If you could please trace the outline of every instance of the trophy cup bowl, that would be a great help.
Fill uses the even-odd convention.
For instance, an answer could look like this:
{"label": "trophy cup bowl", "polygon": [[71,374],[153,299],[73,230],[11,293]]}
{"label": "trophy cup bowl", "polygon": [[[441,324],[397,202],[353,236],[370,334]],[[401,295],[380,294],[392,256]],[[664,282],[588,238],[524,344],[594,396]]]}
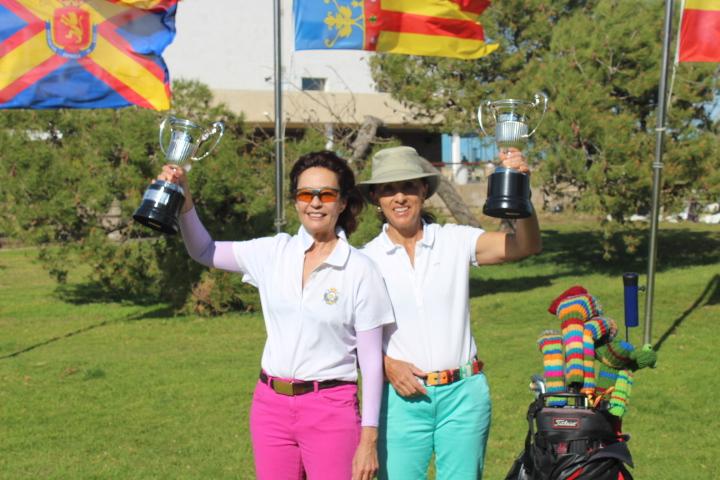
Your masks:
{"label": "trophy cup bowl", "polygon": [[[204,158],[212,152],[218,144],[224,132],[224,126],[222,122],[214,122],[209,128],[205,129],[191,121],[170,116],[164,119],[160,125],[159,134],[159,142],[161,150],[165,156],[166,163],[175,164],[183,168],[191,161],[198,161]],[[178,216],[185,199],[185,193],[180,185],[161,180],[155,180],[145,192],[141,204],[132,216],[134,220],[148,227],[166,234],[172,235],[179,232]],[[197,156],[201,146],[209,144],[202,155]],[[169,138],[166,145],[165,135],[166,129],[169,133]],[[206,143],[215,136],[215,143]]]}
{"label": "trophy cup bowl", "polygon": [[[480,105],[478,112],[478,121],[483,134],[488,135],[486,127],[490,128],[494,125],[496,143],[499,150],[514,148],[523,150],[541,122],[547,108],[547,98],[544,94],[537,93],[532,101],[515,99],[489,100]],[[488,183],[487,199],[483,207],[483,213],[491,217],[511,219],[526,218],[532,215],[531,193],[528,175],[513,169],[504,167],[497,167],[494,173],[489,176]],[[535,126],[530,132],[528,122],[535,116]],[[542,104],[542,111],[538,108]]]}

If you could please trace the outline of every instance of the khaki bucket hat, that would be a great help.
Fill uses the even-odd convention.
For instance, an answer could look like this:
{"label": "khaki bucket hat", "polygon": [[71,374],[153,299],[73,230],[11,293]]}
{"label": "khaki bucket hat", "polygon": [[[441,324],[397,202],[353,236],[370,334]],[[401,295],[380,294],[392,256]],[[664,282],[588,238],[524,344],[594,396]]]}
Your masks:
{"label": "khaki bucket hat", "polygon": [[373,156],[371,179],[357,183],[358,188],[368,201],[372,201],[370,191],[372,186],[386,183],[425,178],[428,185],[428,198],[434,194],[438,187],[440,174],[436,172],[426,172],[423,167],[424,158],[420,156],[414,148],[405,146],[382,149]]}

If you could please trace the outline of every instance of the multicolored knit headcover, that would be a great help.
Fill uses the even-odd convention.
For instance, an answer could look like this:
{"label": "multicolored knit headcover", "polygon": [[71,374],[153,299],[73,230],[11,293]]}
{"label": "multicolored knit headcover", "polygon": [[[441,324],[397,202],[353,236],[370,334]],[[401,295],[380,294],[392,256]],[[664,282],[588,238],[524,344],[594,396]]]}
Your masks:
{"label": "multicolored knit headcover", "polygon": [[[537,342],[543,357],[543,376],[545,381],[546,393],[556,393],[565,391],[565,384],[564,380],[562,334],[556,330],[547,330],[542,333]],[[560,398],[551,398],[548,402],[549,405],[556,406],[560,406],[566,403],[564,399]]]}
{"label": "multicolored knit headcover", "polygon": [[581,388],[585,376],[583,372],[584,353],[583,348],[583,338],[584,324],[594,318],[602,314],[601,308],[594,296],[587,294],[570,296],[557,303],[556,314],[561,323],[565,358],[565,380],[567,385],[577,384]]}

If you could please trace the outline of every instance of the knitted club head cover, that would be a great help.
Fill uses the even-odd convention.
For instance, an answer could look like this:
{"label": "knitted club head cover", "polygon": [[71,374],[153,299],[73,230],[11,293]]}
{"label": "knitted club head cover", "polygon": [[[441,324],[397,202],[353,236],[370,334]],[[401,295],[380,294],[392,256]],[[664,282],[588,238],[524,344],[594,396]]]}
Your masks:
{"label": "knitted club head cover", "polygon": [[583,384],[580,390],[584,395],[593,394],[595,390],[595,343],[609,333],[611,320],[604,317],[597,317],[584,324],[583,337]]}
{"label": "knitted club head cover", "polygon": [[636,350],[630,353],[634,363],[631,367],[633,371],[637,370],[641,368],[649,367],[654,368],[657,362],[657,352],[653,350],[652,346],[649,344],[645,344],[640,350]]}
{"label": "knitted club head cover", "polygon": [[618,369],[630,368],[632,366],[633,362],[635,347],[629,342],[616,338],[606,344],[607,351],[603,353],[602,360],[608,365]]}
{"label": "knitted club head cover", "polygon": [[[563,368],[563,356],[562,337],[560,332],[556,330],[547,330],[542,333],[537,342],[540,350],[543,356],[543,376],[545,381],[546,393],[550,393],[565,392],[565,387]],[[548,398],[548,404],[552,406],[563,406],[567,402],[562,398]]]}
{"label": "knitted club head cover", "polygon": [[604,337],[607,337],[608,341],[612,339],[612,332],[617,332],[616,322],[611,318],[603,316],[598,316],[585,323],[584,328],[596,344]]}
{"label": "knitted club head cover", "polygon": [[555,315],[557,311],[558,304],[565,299],[569,297],[588,293],[584,287],[576,285],[569,288],[563,292],[557,297],[553,300],[548,309],[549,313]]}
{"label": "knitted club head cover", "polygon": [[577,384],[578,387],[582,387],[584,377],[583,362],[584,358],[583,351],[583,339],[584,323],[595,317],[600,316],[602,312],[597,300],[591,295],[585,294],[566,297],[557,306],[556,315],[561,322],[561,329],[563,337],[563,343],[565,354],[565,375],[566,385]]}
{"label": "knitted club head cover", "polygon": [[603,394],[609,387],[616,386],[619,372],[630,368],[633,362],[631,358],[632,352],[634,348],[631,344],[623,340],[617,338],[605,344],[600,345],[595,347],[596,365],[596,393]]}
{"label": "knitted club head cover", "polygon": [[627,410],[630,395],[633,383],[633,373],[629,370],[625,369],[619,371],[617,380],[615,384],[615,388],[611,395],[608,411],[613,415],[621,418]]}
{"label": "knitted club head cover", "polygon": [[598,358],[595,364],[595,372],[596,394],[604,394],[610,387],[614,387],[618,377],[619,369],[610,366],[603,362],[599,357],[601,355],[607,350],[606,346],[600,346],[596,350]]}

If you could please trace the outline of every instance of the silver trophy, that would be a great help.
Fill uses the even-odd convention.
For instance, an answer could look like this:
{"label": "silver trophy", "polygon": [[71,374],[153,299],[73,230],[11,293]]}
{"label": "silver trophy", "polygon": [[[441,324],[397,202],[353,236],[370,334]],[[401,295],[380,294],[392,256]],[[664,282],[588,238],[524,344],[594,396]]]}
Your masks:
{"label": "silver trophy", "polygon": [[[526,147],[529,138],[534,134],[541,122],[547,109],[548,98],[543,93],[536,93],[532,101],[515,99],[489,100],[481,104],[478,110],[478,119],[481,130],[486,135],[490,135],[487,130],[494,128],[494,137],[499,150],[504,150],[512,147],[522,150]],[[499,218],[526,218],[532,214],[532,206],[530,202],[530,187],[529,176],[510,168],[498,167],[488,180],[488,190],[486,202],[483,208],[483,213],[489,216]],[[534,128],[529,132],[529,123],[534,124]]]}
{"label": "silver trophy", "polygon": [[[168,116],[160,123],[159,136],[159,142],[161,150],[165,156],[166,163],[175,164],[183,168],[187,167],[190,161],[198,161],[208,156],[218,144],[224,133],[224,124],[218,121],[211,124],[209,128],[205,129],[189,120]],[[145,192],[141,205],[132,216],[134,220],[155,230],[168,234],[175,234],[179,231],[178,216],[185,199],[184,192],[181,186],[173,183],[157,179]],[[214,143],[209,141],[215,137]]]}

